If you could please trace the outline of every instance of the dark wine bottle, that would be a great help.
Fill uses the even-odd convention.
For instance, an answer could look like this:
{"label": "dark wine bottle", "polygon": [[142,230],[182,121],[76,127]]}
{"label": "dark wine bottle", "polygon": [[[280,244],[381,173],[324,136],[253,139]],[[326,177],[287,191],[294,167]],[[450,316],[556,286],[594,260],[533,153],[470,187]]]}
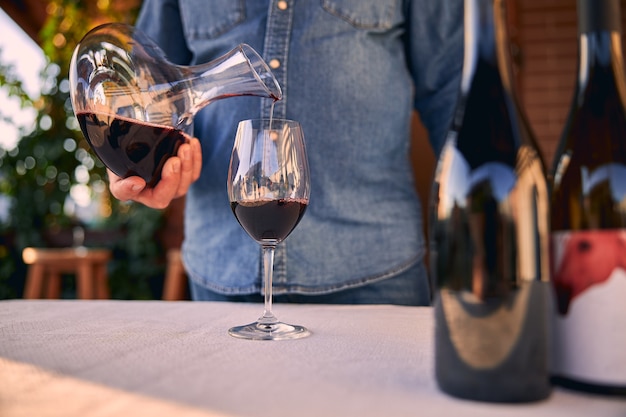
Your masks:
{"label": "dark wine bottle", "polygon": [[553,381],[561,385],[593,392],[626,395],[626,87],[622,59],[620,9],[619,0],[578,0],[579,48],[577,85],[568,119],[564,129],[554,165],[551,199],[551,246],[553,277],[558,309],[555,315],[552,369]]}
{"label": "dark wine bottle", "polygon": [[435,288],[435,362],[436,380],[441,390],[454,396],[473,400],[495,402],[528,402],[547,398],[551,391],[548,369],[550,312],[553,306],[549,272],[549,197],[544,165],[527,122],[517,102],[513,88],[504,0],[465,0],[465,53],[459,100],[453,122],[436,169],[432,203],[432,272]]}

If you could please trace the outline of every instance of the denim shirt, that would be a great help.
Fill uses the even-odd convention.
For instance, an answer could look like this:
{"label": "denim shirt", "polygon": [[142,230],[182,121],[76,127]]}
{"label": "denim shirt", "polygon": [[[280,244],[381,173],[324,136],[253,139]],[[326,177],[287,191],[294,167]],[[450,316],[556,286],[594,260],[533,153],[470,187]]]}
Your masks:
{"label": "denim shirt", "polygon": [[[303,126],[311,171],[311,198],[305,216],[291,235],[278,246],[275,258],[274,293],[322,294],[392,277],[423,261],[425,250],[421,210],[409,158],[411,111],[418,110],[437,154],[441,148],[456,102],[463,57],[463,5],[461,0],[144,0],[137,26],[158,42],[172,62],[183,65],[197,65],[219,57],[241,43],[248,43],[269,62],[279,63],[273,71],[283,90],[283,99],[275,104],[274,117],[298,120]],[[230,209],[226,184],[229,160],[238,120],[269,116],[272,100],[255,97],[235,97],[217,101],[204,108],[194,119],[194,134],[202,141],[203,167],[200,179],[191,186],[186,199],[183,259],[190,278],[206,288],[224,294],[244,294],[262,291],[261,247],[241,229]]]}

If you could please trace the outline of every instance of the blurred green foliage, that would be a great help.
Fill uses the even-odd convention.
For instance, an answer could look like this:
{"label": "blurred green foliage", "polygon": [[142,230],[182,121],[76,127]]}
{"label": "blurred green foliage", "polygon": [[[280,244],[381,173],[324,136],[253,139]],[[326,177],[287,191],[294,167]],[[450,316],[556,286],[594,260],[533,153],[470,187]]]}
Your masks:
{"label": "blurred green foliage", "polygon": [[[73,113],[69,96],[68,70],[73,49],[87,31],[98,24],[110,21],[133,23],[141,2],[54,0],[47,7],[48,19],[40,34],[41,46],[48,61],[41,74],[42,90],[39,97],[31,97],[24,90],[22,82],[14,67],[3,62],[0,53],[0,88],[19,101],[24,108],[32,108],[37,112],[33,131],[23,131],[16,148],[4,149],[0,145],[0,196],[10,201],[9,220],[0,221],[0,299],[21,297],[26,270],[20,258],[23,247],[55,245],[55,237],[71,235],[71,230],[78,225],[87,230],[85,245],[107,246],[113,250],[114,259],[109,265],[109,277],[112,297],[124,299],[154,299],[163,273],[163,252],[157,235],[163,221],[163,212],[135,203],[122,203],[108,196],[105,167],[94,155],[83,137]],[[88,224],[66,209],[72,192],[78,190],[89,191],[97,209],[96,217]],[[0,107],[0,118],[11,123],[11,117],[3,113]],[[90,242],[89,235],[100,235],[98,242]]]}

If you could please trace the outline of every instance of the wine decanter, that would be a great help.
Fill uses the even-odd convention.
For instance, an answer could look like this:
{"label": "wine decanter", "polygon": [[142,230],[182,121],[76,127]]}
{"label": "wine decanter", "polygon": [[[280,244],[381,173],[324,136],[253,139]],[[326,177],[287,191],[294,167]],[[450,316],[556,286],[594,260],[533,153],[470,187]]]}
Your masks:
{"label": "wine decanter", "polygon": [[171,63],[160,48],[148,36],[132,26],[120,23],[109,23],[97,27],[88,32],[75,48],[71,62],[69,75],[71,102],[82,131],[94,152],[106,166],[119,176],[140,175],[151,187],[158,182],[163,164],[190,135],[194,114],[215,100],[242,95],[264,97],[279,100],[282,96],[281,88],[267,65],[254,49],[242,43],[223,56],[205,64],[194,66],[182,66]]}

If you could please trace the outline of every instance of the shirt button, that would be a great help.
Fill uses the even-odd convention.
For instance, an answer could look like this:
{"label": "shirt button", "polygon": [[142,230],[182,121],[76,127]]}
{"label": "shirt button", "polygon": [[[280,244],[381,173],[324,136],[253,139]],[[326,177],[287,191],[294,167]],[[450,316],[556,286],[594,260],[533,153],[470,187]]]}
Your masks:
{"label": "shirt button", "polygon": [[277,59],[271,59],[268,64],[269,65],[271,69],[276,69],[280,67],[281,65],[280,61]]}
{"label": "shirt button", "polygon": [[287,1],[283,0],[279,0],[277,4],[278,9],[282,10],[286,10],[288,8],[288,4]]}

